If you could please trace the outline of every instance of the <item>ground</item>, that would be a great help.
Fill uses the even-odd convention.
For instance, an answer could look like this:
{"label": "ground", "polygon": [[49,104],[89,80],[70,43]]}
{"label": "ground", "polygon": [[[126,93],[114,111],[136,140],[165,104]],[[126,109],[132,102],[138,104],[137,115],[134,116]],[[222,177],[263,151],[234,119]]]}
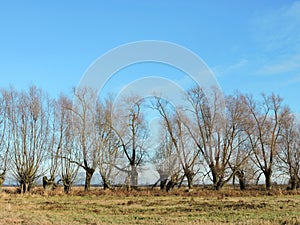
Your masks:
{"label": "ground", "polygon": [[192,192],[187,192],[183,190],[177,190],[167,194],[163,192],[146,190],[129,192],[123,191],[112,191],[94,190],[87,194],[82,191],[76,191],[69,195],[65,195],[62,191],[50,192],[44,192],[40,190],[29,194],[21,195],[5,192],[0,195],[0,224],[40,224],[44,225],[49,224],[59,224],[63,225],[68,224],[88,224],[92,225],[109,224],[212,224],[300,224],[300,194],[296,192],[281,193],[281,191],[272,192],[254,191],[246,192],[222,190],[218,192],[205,190],[195,190]]}

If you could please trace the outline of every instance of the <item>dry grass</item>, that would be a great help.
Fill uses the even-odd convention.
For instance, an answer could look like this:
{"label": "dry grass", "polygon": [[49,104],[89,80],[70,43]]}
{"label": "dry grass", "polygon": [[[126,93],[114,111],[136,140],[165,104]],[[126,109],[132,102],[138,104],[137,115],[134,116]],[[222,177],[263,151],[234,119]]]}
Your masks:
{"label": "dry grass", "polygon": [[107,224],[300,224],[300,195],[296,192],[285,192],[280,190],[276,190],[271,192],[252,190],[241,192],[237,190],[223,190],[218,192],[207,190],[197,189],[192,192],[187,192],[184,190],[175,190],[169,194],[156,190],[144,190],[128,192],[123,190],[111,191],[106,191],[98,189],[94,189],[87,194],[80,189],[76,189],[69,195],[65,195],[61,189],[51,192],[45,192],[41,189],[37,187],[32,193],[24,195],[13,194],[14,189],[8,189],[0,195],[0,224],[70,224],[74,225],[79,224],[88,224],[92,225]]}

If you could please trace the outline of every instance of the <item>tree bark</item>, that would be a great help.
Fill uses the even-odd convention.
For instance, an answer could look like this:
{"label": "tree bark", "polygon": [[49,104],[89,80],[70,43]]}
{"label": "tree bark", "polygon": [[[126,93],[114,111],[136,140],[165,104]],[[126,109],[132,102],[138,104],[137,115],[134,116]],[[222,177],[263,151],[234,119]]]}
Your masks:
{"label": "tree bark", "polygon": [[175,187],[175,186],[178,181],[178,174],[174,174],[173,176],[172,174],[170,181],[167,183],[166,190],[168,192]]}
{"label": "tree bark", "polygon": [[71,190],[72,185],[71,180],[72,179],[66,178],[65,178],[61,181],[63,182],[64,190],[65,194],[69,194]]}
{"label": "tree bark", "polygon": [[103,175],[101,175],[102,180],[103,184],[103,186],[104,190],[111,189],[112,189],[112,187],[110,183],[107,178]]}
{"label": "tree bark", "polygon": [[66,194],[70,194],[69,193],[71,190],[71,185],[67,183],[64,183],[64,191]]}
{"label": "tree bark", "polygon": [[193,188],[193,180],[195,175],[193,171],[189,169],[186,169],[185,171],[185,175],[187,179],[188,184],[188,188],[191,189]]}
{"label": "tree bark", "polygon": [[0,178],[0,194],[2,192],[2,188],[4,181],[4,179]]}
{"label": "tree bark", "polygon": [[43,178],[43,186],[44,190],[48,191],[50,190],[54,190],[56,188],[56,184],[54,182],[54,177],[51,177],[49,180],[45,175]]}
{"label": "tree bark", "polygon": [[90,191],[91,184],[91,180],[93,175],[95,171],[95,169],[87,168],[86,169],[86,174],[85,187],[85,191]]}
{"label": "tree bark", "polygon": [[246,179],[244,171],[241,170],[236,172],[236,176],[238,177],[239,181],[240,190],[245,190],[246,188]]}
{"label": "tree bark", "polygon": [[216,166],[211,165],[210,167],[213,178],[213,185],[215,190],[220,190],[224,185],[224,180],[223,176],[219,176],[221,175],[217,172],[218,170],[214,167]]}
{"label": "tree bark", "polygon": [[299,185],[299,180],[297,176],[298,175],[293,175],[290,180],[290,186],[291,184],[290,190],[296,190]]}
{"label": "tree bark", "polygon": [[0,194],[2,191],[2,187],[5,180],[5,173],[1,173],[3,174],[0,174]]}
{"label": "tree bark", "polygon": [[167,183],[169,175],[169,174],[162,170],[158,170],[158,171],[160,178],[159,180],[160,184],[160,190],[165,190],[166,188]]}
{"label": "tree bark", "polygon": [[224,185],[224,180],[221,178],[220,177],[215,185],[215,190],[221,190]]}
{"label": "tree bark", "polygon": [[32,184],[29,182],[23,182],[20,184],[21,194],[25,194],[26,192],[30,192],[32,187]]}
{"label": "tree bark", "polygon": [[272,188],[272,172],[269,168],[268,170],[264,172],[265,178],[265,185],[267,190],[271,190]]}
{"label": "tree bark", "polygon": [[135,165],[131,165],[130,178],[130,186],[135,189],[138,187],[138,176],[137,167]]}

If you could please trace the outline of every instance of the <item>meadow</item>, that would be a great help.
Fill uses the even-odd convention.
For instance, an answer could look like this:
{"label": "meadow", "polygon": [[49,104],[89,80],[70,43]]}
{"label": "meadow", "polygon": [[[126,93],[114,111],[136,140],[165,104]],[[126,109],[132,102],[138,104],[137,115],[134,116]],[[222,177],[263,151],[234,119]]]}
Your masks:
{"label": "meadow", "polygon": [[44,225],[53,224],[68,225],[87,224],[91,225],[110,224],[198,224],[300,224],[300,192],[296,191],[292,192],[277,190],[270,191],[256,190],[249,190],[243,191],[226,189],[218,191],[200,189],[194,189],[191,193],[184,190],[176,190],[166,193],[159,190],[142,190],[129,192],[124,190],[106,191],[99,189],[94,189],[87,193],[77,188],[69,195],[65,195],[61,189],[53,191],[44,192],[41,188],[37,188],[29,194],[20,195],[4,188],[3,192],[0,196],[0,224],[18,224],[29,225],[40,224]]}

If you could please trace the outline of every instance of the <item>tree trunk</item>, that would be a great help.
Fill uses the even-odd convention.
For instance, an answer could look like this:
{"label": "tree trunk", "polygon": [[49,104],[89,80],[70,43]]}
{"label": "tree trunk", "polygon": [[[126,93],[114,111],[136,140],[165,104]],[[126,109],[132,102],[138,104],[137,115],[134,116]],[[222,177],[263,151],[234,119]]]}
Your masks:
{"label": "tree trunk", "polygon": [[160,190],[165,190],[166,188],[167,183],[168,179],[161,179],[160,182]]}
{"label": "tree trunk", "polygon": [[264,172],[265,178],[265,185],[267,190],[271,190],[272,188],[272,172],[269,168],[268,170]]}
{"label": "tree trunk", "polygon": [[159,179],[160,184],[160,188],[161,190],[165,190],[167,183],[169,175],[169,174],[165,172],[162,170],[158,170],[158,172],[160,176],[160,181]]}
{"label": "tree trunk", "polygon": [[25,194],[26,192],[30,192],[33,186],[33,178],[31,177],[27,174],[26,174],[21,177],[20,178],[19,182],[20,186],[20,190],[21,194]]}
{"label": "tree trunk", "polygon": [[31,188],[31,187],[30,183],[26,182],[22,182],[20,186],[21,192],[21,194],[25,194],[26,192],[30,192]]}
{"label": "tree trunk", "polygon": [[4,180],[0,178],[0,194],[2,192],[2,188],[4,181]]}
{"label": "tree trunk", "polygon": [[135,165],[131,165],[130,178],[130,186],[133,188],[137,188],[138,186],[138,176],[137,167]]}
{"label": "tree trunk", "polygon": [[63,182],[64,190],[65,194],[69,194],[71,190],[72,182],[71,184],[71,179],[67,178],[69,177],[64,177],[62,181]]}
{"label": "tree trunk", "polygon": [[172,174],[170,181],[167,183],[166,190],[168,192],[175,187],[175,186],[178,181],[178,176],[179,176],[178,174],[174,174],[173,176]]}
{"label": "tree trunk", "polygon": [[191,189],[193,188],[193,181],[195,174],[192,170],[188,169],[185,170],[185,175],[187,179],[188,184],[188,188]]}
{"label": "tree trunk", "polygon": [[241,178],[241,180],[239,177],[239,182],[240,190],[245,190],[246,188],[246,182],[245,178]]}
{"label": "tree trunk", "polygon": [[221,190],[224,185],[224,181],[223,178],[219,178],[217,183],[215,185],[215,190]]}
{"label": "tree trunk", "polygon": [[299,181],[297,175],[292,175],[294,176],[291,176],[290,182],[291,186],[290,189],[292,190],[296,190],[299,184]]}
{"label": "tree trunk", "polygon": [[71,190],[71,185],[67,183],[64,183],[64,190],[65,194],[69,194]]}
{"label": "tree trunk", "polygon": [[1,173],[3,174],[0,174],[0,194],[2,191],[2,187],[5,180],[5,173]]}
{"label": "tree trunk", "polygon": [[111,187],[107,181],[104,181],[103,184],[103,189],[106,190],[111,188],[109,187]]}
{"label": "tree trunk", "polygon": [[214,167],[216,166],[211,165],[210,167],[213,178],[213,185],[215,190],[219,190],[223,187],[224,183],[224,179],[223,176],[219,176],[221,175],[217,172],[218,170]]}
{"label": "tree trunk", "polygon": [[25,182],[24,181],[21,185],[21,194],[25,194],[27,190],[27,186]]}
{"label": "tree trunk", "polygon": [[48,191],[50,190],[54,190],[56,188],[56,184],[54,182],[54,177],[51,177],[49,180],[45,175],[43,178],[43,186],[44,190]]}
{"label": "tree trunk", "polygon": [[216,190],[218,190],[217,183],[218,183],[217,176],[217,174],[213,171],[215,170],[210,171],[212,172],[213,181],[213,185]]}
{"label": "tree trunk", "polygon": [[102,180],[103,184],[104,191],[105,190],[113,188],[112,187],[110,183],[107,178],[103,175],[101,175]]}
{"label": "tree trunk", "polygon": [[73,181],[72,181],[70,173],[69,175],[65,174],[66,175],[63,175],[61,180],[59,181],[62,181],[64,188],[64,190],[65,194],[69,194],[71,190],[72,184],[73,186]]}
{"label": "tree trunk", "polygon": [[240,190],[245,190],[246,188],[246,179],[244,171],[240,170],[236,172],[236,176],[238,177],[239,181]]}
{"label": "tree trunk", "polygon": [[91,180],[93,175],[95,171],[95,169],[90,168],[86,168],[86,174],[85,187],[85,191],[89,191],[91,186]]}

